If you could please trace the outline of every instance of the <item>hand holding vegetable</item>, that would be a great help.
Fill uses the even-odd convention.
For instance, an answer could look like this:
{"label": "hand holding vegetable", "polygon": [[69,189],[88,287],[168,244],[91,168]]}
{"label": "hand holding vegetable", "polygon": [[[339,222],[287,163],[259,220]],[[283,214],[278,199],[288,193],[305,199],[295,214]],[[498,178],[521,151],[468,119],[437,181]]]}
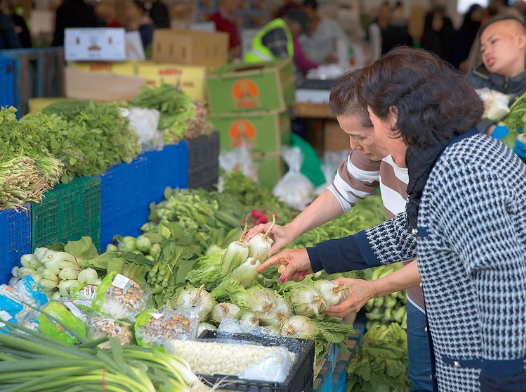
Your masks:
{"label": "hand holding vegetable", "polygon": [[[270,250],[269,256],[274,255],[278,250],[287,246],[296,238],[296,234],[287,226],[274,225],[270,233],[273,237],[274,243]],[[248,232],[245,238],[245,241],[249,241],[256,236],[261,233],[266,233],[271,227],[273,223],[268,223],[264,224],[261,224],[254,227]]]}
{"label": "hand holding vegetable", "polygon": [[370,299],[375,298],[376,294],[375,281],[367,281],[358,279],[338,278],[333,282],[340,284],[350,286],[351,292],[347,299],[339,305],[328,307],[325,311],[326,315],[337,317],[344,317],[351,313],[358,312]]}
{"label": "hand holding vegetable", "polygon": [[285,250],[270,258],[260,266],[257,270],[259,274],[271,266],[281,264],[279,271],[281,275],[280,282],[282,283],[288,280],[300,281],[304,279],[307,274],[312,274],[313,272],[308,254],[306,249],[285,249]]}

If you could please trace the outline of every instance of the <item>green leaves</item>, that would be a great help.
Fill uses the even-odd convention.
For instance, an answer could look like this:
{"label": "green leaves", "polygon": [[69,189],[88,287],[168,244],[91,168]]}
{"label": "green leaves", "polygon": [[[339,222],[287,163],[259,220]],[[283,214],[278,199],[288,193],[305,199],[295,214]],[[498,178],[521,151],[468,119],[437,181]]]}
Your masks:
{"label": "green leaves", "polygon": [[407,337],[405,332],[398,324],[394,323],[389,326],[377,326],[373,328],[364,336],[361,347],[357,349],[348,366],[348,381],[346,391],[351,392],[365,391],[404,392],[408,391],[410,387],[407,371],[408,364],[407,341]]}

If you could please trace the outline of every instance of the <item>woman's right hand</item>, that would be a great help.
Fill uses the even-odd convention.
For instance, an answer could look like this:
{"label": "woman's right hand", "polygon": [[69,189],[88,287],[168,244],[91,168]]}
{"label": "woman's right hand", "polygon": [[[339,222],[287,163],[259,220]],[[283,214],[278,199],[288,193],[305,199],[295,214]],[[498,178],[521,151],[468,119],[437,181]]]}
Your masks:
{"label": "woman's right hand", "polygon": [[[276,254],[280,249],[285,247],[291,243],[295,239],[295,235],[292,229],[285,226],[274,225],[271,232],[269,234],[274,241],[274,243],[270,249],[269,256]],[[254,227],[249,231],[245,237],[245,241],[249,241],[258,234],[267,232],[273,223],[267,223],[265,224],[261,224]]]}

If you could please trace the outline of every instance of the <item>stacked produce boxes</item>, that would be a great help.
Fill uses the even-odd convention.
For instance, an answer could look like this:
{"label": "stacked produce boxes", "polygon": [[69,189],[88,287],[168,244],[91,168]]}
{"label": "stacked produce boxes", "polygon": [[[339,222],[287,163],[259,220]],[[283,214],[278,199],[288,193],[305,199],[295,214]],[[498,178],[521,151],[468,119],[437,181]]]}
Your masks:
{"label": "stacked produce boxes", "polygon": [[207,90],[211,114],[209,118],[221,135],[221,151],[228,151],[238,147],[245,146],[250,149],[252,159],[257,166],[260,183],[271,189],[283,175],[284,167],[280,157],[281,146],[290,144],[290,138],[291,134],[288,107],[294,99],[294,79],[291,59],[285,59],[257,64],[242,64],[226,65],[209,74],[207,78]]}

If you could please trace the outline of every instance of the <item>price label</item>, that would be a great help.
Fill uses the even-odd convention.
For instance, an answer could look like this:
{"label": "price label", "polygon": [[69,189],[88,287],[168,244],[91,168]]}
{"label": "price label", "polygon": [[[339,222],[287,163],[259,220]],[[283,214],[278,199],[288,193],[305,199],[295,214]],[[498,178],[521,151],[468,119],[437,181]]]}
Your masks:
{"label": "price label", "polygon": [[112,283],[112,285],[116,287],[121,289],[125,289],[130,279],[120,274],[118,274],[114,279]]}

